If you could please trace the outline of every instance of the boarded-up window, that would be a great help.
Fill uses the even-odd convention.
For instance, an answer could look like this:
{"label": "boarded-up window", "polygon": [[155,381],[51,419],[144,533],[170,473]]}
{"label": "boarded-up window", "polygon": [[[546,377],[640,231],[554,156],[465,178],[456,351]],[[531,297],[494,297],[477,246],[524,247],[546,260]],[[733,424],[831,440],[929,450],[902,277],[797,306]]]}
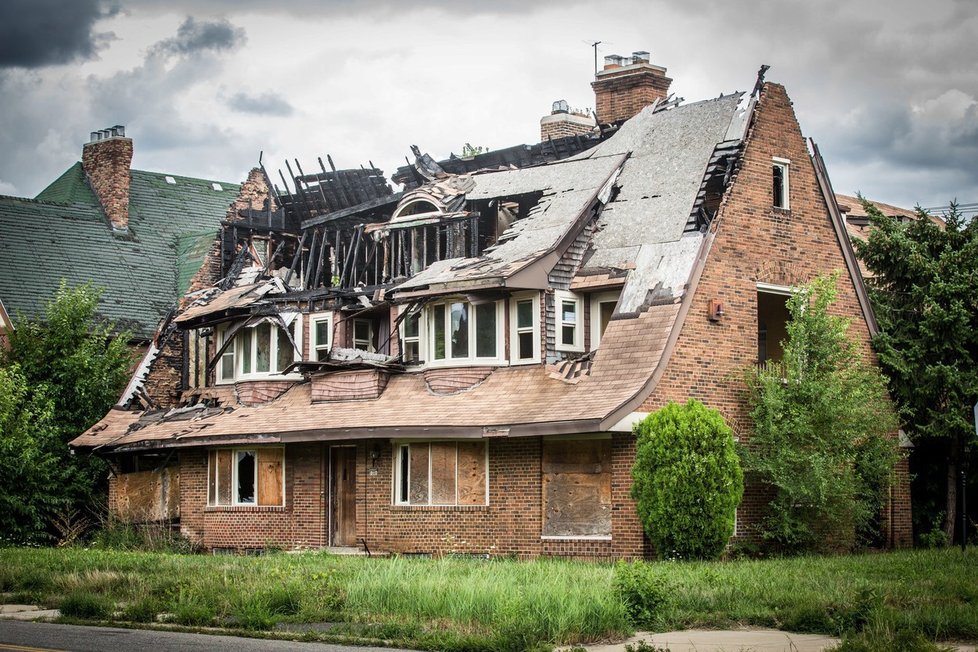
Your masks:
{"label": "boarded-up window", "polygon": [[544,536],[588,537],[611,536],[611,439],[584,439],[580,440],[545,440],[543,446],[542,476],[543,480]]}
{"label": "boarded-up window", "polygon": [[279,506],[284,505],[284,448],[261,448],[259,449],[223,449],[211,450],[208,455],[208,505],[262,505]]}
{"label": "boarded-up window", "polygon": [[486,455],[485,441],[471,442],[430,442],[402,444],[395,449],[398,457],[394,469],[395,502],[399,504],[424,505],[485,505],[487,500]]}
{"label": "boarded-up window", "polygon": [[258,491],[259,505],[269,505],[274,506],[283,504],[283,484],[284,450],[280,448],[258,449]]}

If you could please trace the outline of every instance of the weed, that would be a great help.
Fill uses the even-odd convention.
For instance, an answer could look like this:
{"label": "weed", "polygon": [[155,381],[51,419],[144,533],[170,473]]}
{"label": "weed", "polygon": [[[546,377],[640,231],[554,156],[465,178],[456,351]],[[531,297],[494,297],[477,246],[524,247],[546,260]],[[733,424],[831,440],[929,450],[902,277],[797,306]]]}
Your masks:
{"label": "weed", "polygon": [[659,646],[647,643],[645,640],[640,640],[634,644],[625,644],[625,652],[670,652],[669,648]]}
{"label": "weed", "polygon": [[122,618],[127,621],[141,623],[154,622],[161,610],[159,601],[151,596],[140,598],[126,605],[122,612]]}
{"label": "weed", "polygon": [[614,580],[615,587],[627,608],[629,617],[636,626],[652,626],[656,619],[657,613],[666,600],[668,591],[665,583],[661,575],[657,573],[654,566],[643,562],[619,562],[615,565]]}
{"label": "weed", "polygon": [[63,616],[71,617],[88,620],[104,620],[110,618],[114,609],[114,604],[112,600],[105,596],[86,591],[75,591],[64,596],[59,603],[58,608]]}

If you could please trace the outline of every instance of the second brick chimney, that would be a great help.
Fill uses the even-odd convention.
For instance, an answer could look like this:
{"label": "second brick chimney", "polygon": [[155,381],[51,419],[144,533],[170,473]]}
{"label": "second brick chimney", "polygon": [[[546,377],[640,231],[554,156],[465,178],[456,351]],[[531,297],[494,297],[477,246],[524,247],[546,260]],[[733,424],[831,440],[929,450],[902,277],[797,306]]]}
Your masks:
{"label": "second brick chimney", "polygon": [[91,132],[90,141],[83,146],[82,165],[87,179],[111,224],[113,231],[121,233],[128,233],[130,177],[130,167],[133,154],[132,139],[125,137],[125,128],[121,124],[99,131]]}
{"label": "second brick chimney", "polygon": [[649,53],[645,51],[635,51],[630,58],[614,55],[606,56],[603,70],[597,72],[592,86],[596,97],[596,118],[602,124],[616,123],[632,117],[657,99],[665,99],[672,80],[665,75],[667,69],[649,63]]}

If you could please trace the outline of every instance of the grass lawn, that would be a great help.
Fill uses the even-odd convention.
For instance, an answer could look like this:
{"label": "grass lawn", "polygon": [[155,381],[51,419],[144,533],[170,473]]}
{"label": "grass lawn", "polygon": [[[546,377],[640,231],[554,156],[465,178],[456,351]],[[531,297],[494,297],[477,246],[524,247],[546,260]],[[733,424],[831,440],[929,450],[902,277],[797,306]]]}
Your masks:
{"label": "grass lawn", "polygon": [[[406,647],[454,650],[520,650],[620,638],[637,627],[660,630],[751,625],[840,635],[871,631],[910,632],[935,640],[978,641],[978,550],[915,551],[854,556],[703,563],[656,562],[634,566],[544,560],[534,561],[339,557],[320,553],[250,557],[187,555],[76,549],[7,549],[0,549],[0,589],[6,602],[29,602],[60,608],[66,615],[89,620],[143,622],[163,620],[176,625],[225,627],[260,632],[287,627],[310,638],[387,640]],[[307,623],[334,623],[324,632],[303,625]]]}

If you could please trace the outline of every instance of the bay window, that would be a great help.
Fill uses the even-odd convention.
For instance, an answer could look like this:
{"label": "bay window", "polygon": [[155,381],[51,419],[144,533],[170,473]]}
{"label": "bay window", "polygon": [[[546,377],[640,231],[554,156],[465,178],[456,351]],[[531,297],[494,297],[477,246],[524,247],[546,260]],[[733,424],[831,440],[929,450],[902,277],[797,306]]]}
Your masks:
{"label": "bay window", "polygon": [[422,346],[423,341],[422,336],[423,329],[422,322],[422,311],[417,311],[408,315],[401,321],[400,328],[400,346],[402,361],[406,363],[417,363],[423,361]]}
{"label": "bay window", "polygon": [[534,292],[514,295],[510,300],[510,364],[526,364],[535,363],[540,360],[540,334],[539,317],[540,313],[539,300],[539,293]]}
{"label": "bay window", "polygon": [[502,301],[489,301],[482,303],[472,303],[461,300],[433,304],[429,308],[428,349],[431,353],[431,364],[476,363],[498,364],[503,361],[502,340]]}
{"label": "bay window", "polygon": [[[225,383],[243,380],[280,377],[283,371],[294,362],[301,359],[301,317],[296,313],[281,314],[289,333],[270,321],[261,321],[255,324],[241,328],[234,334],[233,340],[222,353],[217,372],[218,383]],[[219,346],[223,346],[230,331],[227,326],[218,330],[218,338]]]}

